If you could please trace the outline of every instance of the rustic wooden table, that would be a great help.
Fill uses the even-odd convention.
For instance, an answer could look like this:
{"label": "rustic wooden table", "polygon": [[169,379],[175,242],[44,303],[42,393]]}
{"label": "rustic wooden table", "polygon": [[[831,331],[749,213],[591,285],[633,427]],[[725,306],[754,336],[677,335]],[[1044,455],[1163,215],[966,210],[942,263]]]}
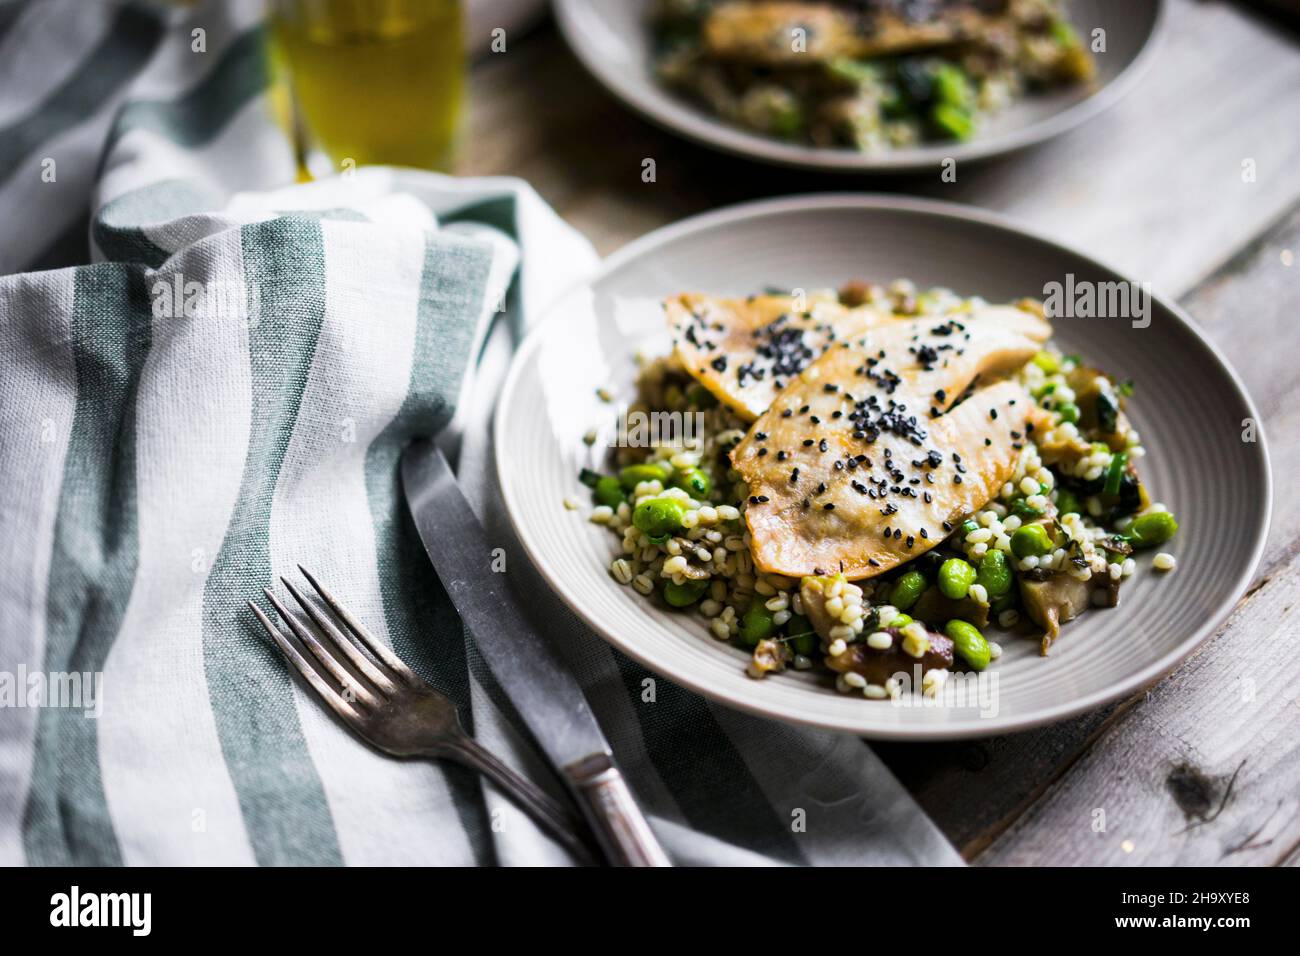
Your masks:
{"label": "rustic wooden table", "polygon": [[[943,183],[938,172],[905,178],[830,177],[753,164],[692,145],[643,122],[595,84],[548,25],[481,61],[472,74],[470,133],[461,173],[520,175],[605,254],[665,223],[722,205],[764,196],[831,190],[897,191],[932,196],[1003,211],[1098,256],[1183,302],[1240,371],[1263,415],[1278,490],[1268,547],[1257,578],[1217,635],[1190,660],[1145,693],[1049,728],[972,742],[875,746],[966,858],[981,864],[1300,864],[1300,654],[1296,654],[1300,592],[1300,508],[1285,477],[1300,472],[1300,264],[1300,44],[1285,28],[1228,3],[1175,0],[1161,49],[1144,81],[1115,110],[1034,151],[958,170],[957,183]],[[642,182],[641,163],[656,159],[657,182]]]}

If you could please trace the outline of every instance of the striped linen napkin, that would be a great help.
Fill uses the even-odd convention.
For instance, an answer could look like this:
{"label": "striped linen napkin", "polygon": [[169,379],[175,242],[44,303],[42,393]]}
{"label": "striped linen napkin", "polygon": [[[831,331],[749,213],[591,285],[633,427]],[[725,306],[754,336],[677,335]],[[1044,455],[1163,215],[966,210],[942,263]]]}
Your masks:
{"label": "striped linen napkin", "polygon": [[[512,550],[511,576],[569,657],[633,785],[675,861],[700,864],[959,864],[958,856],[873,753],[856,739],[793,729],[732,712],[661,682],[657,703],[640,703],[641,668],[589,634],[537,579],[510,537],[489,463],[489,410],[516,342],[545,301],[596,263],[590,247],[517,179],[465,179],[379,168],[293,188],[293,158],[271,115],[258,3],[219,4],[180,12],[46,0],[7,10],[0,22],[0,274],[0,322],[0,864],[565,864],[564,854],[493,790],[457,766],[388,760],[360,744],[291,679],[244,604],[303,561],[420,673],[455,699],[468,729],[526,774],[554,786],[427,564],[402,502],[395,464],[408,438],[442,431],[458,454],[460,480],[492,533]],[[191,52],[191,30],[206,29],[207,53]],[[69,259],[93,264],[33,272]]]}

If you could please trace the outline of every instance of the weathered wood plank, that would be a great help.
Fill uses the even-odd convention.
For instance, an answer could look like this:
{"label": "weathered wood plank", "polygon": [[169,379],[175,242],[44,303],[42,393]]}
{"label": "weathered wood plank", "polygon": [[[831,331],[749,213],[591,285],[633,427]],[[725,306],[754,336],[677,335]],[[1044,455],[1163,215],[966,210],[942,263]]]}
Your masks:
{"label": "weathered wood plank", "polygon": [[968,860],[977,857],[1049,788],[1050,784],[1073,764],[1096,738],[1107,731],[1128,703],[1111,705],[1039,730],[976,740],[919,744],[880,742],[871,745],[941,830]]}
{"label": "weathered wood plank", "polygon": [[1149,692],[978,859],[982,865],[1158,864],[1163,865],[1271,865],[1285,861],[1300,844],[1300,701],[1300,658],[1293,652],[1300,608],[1300,562],[1294,559],[1242,602],[1220,635],[1189,662]]}
{"label": "weathered wood plank", "polygon": [[1300,473],[1300,365],[1294,355],[1300,336],[1296,313],[1300,305],[1300,205],[1281,218],[1277,225],[1195,290],[1184,303],[1240,373],[1261,413],[1269,443],[1276,488],[1269,549],[1260,568],[1265,575],[1285,561],[1300,539],[1300,498],[1289,492],[1288,478]]}
{"label": "weathered wood plank", "polygon": [[[1275,497],[1273,527],[1257,582],[1218,635],[1187,664],[1123,709],[1101,735],[1079,720],[1039,734],[1083,740],[1069,766],[1048,766],[1041,756],[1048,746],[1036,738],[996,750],[999,759],[1011,758],[1046,777],[1043,795],[1002,834],[986,832],[959,844],[982,863],[1276,863],[1295,853],[1300,833],[1300,702],[1296,689],[1297,599],[1300,595],[1300,502],[1282,486]],[[1276,344],[1296,341],[1294,310],[1300,299],[1300,267],[1293,259],[1300,247],[1300,210],[1297,206],[1270,231],[1192,293],[1185,303],[1234,362],[1259,406],[1269,438],[1275,477],[1294,474],[1300,463],[1300,372]],[[1098,808],[1106,811],[1107,831],[1095,833],[1085,815]],[[927,809],[942,796],[921,791],[917,795]],[[1015,808],[990,828],[1007,827]],[[997,786],[987,788],[996,806],[1000,800]]]}

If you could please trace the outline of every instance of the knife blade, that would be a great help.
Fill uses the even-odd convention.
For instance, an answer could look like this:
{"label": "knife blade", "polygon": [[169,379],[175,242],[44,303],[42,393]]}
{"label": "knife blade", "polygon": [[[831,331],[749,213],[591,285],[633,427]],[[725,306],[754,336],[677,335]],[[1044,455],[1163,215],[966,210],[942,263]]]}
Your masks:
{"label": "knife blade", "polygon": [[569,785],[612,862],[628,865],[664,866],[671,865],[633,799],[579,685],[544,638],[530,624],[503,574],[492,569],[494,549],[460,488],[442,451],[429,440],[416,440],[403,453],[401,471],[404,493],[422,544],[451,601],[472,634],[488,666],[562,778]]}

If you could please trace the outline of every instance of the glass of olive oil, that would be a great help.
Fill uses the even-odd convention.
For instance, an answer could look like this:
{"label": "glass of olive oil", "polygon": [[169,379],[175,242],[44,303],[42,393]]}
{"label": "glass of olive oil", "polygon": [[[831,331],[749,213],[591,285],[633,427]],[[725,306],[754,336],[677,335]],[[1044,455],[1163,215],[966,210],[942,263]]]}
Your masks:
{"label": "glass of olive oil", "polygon": [[328,155],[335,166],[386,164],[448,171],[454,156],[463,108],[465,63],[460,0],[271,0],[271,28],[278,61],[287,67],[294,103],[310,139]]}

